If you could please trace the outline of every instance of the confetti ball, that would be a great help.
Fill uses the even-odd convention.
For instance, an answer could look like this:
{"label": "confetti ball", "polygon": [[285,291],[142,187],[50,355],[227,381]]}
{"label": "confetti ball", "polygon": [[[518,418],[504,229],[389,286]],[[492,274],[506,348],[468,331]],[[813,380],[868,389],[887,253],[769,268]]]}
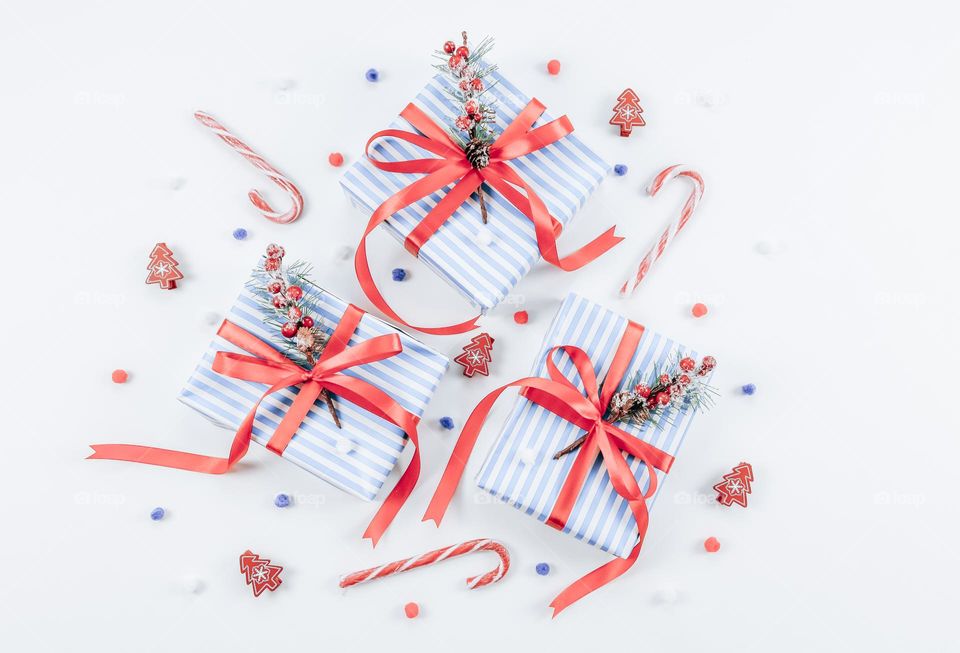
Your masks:
{"label": "confetti ball", "polygon": [[550,568],[549,563],[541,562],[536,565],[536,572],[538,575],[545,576],[549,574]]}
{"label": "confetti ball", "polygon": [[704,316],[708,313],[708,309],[706,305],[702,303],[695,303],[691,310],[692,315],[697,318],[700,318]]}
{"label": "confetti ball", "polygon": [[628,166],[624,164],[616,164],[614,167],[614,171],[616,175],[620,176],[624,176],[628,170]]}
{"label": "confetti ball", "polygon": [[365,73],[365,77],[367,81],[372,82],[379,82],[379,72],[374,68],[369,68]]}
{"label": "confetti ball", "polygon": [[708,537],[704,542],[704,548],[707,552],[712,553],[719,551],[720,547],[720,542],[714,537]]}
{"label": "confetti ball", "polygon": [[248,236],[248,231],[244,228],[237,228],[231,233],[235,239],[240,241],[245,240]]}
{"label": "confetti ball", "polygon": [[455,425],[454,420],[448,416],[443,416],[439,421],[441,427],[448,430],[452,430]]}
{"label": "confetti ball", "polygon": [[337,452],[342,455],[346,455],[350,453],[354,450],[354,443],[350,439],[341,436],[337,440],[335,445]]}
{"label": "confetti ball", "polygon": [[116,369],[111,373],[111,378],[114,383],[121,384],[125,383],[129,377],[128,373],[122,369]]}
{"label": "confetti ball", "polygon": [[280,493],[275,496],[274,501],[274,505],[279,508],[285,508],[291,505],[291,498],[288,494]]}
{"label": "confetti ball", "polygon": [[744,384],[741,389],[744,394],[749,395],[753,395],[756,391],[756,385],[752,383]]}
{"label": "confetti ball", "polygon": [[558,75],[560,71],[561,65],[559,61],[555,59],[551,59],[547,64],[547,70],[550,75]]}
{"label": "confetti ball", "polygon": [[526,310],[516,311],[513,317],[516,324],[522,325],[527,323],[529,319],[529,316]]}
{"label": "confetti ball", "polygon": [[150,516],[151,520],[156,521],[162,520],[165,515],[165,510],[161,507],[156,507],[151,511]]}
{"label": "confetti ball", "polygon": [[419,615],[420,609],[418,604],[414,602],[408,602],[404,607],[404,612],[407,618],[411,619],[415,618]]}
{"label": "confetti ball", "polygon": [[342,154],[338,152],[334,152],[328,155],[328,161],[330,165],[336,167],[340,167],[344,162],[344,158]]}
{"label": "confetti ball", "polygon": [[524,465],[531,465],[535,463],[537,458],[537,454],[535,450],[527,447],[520,450],[519,455],[520,462]]}
{"label": "confetti ball", "polygon": [[401,268],[396,268],[392,270],[392,280],[399,282],[404,281],[407,276],[407,271]]}
{"label": "confetti ball", "polygon": [[494,238],[492,232],[487,228],[482,228],[478,230],[476,237],[478,244],[484,247],[489,247],[493,242]]}

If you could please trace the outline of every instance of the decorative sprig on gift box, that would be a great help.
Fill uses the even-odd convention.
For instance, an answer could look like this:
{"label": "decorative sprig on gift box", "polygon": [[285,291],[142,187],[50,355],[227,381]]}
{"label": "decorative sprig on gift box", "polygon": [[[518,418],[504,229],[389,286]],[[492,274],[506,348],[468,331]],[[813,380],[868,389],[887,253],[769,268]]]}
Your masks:
{"label": "decorative sprig on gift box", "polygon": [[[493,39],[485,38],[472,50],[468,44],[467,31],[462,33],[462,43],[459,47],[452,41],[447,41],[441,50],[433,54],[443,63],[433,65],[440,72],[451,77],[455,87],[447,90],[460,108],[460,114],[454,121],[454,128],[451,132],[455,140],[464,151],[466,158],[473,167],[479,170],[489,165],[489,150],[494,138],[492,127],[496,117],[496,111],[492,102],[488,102],[485,95],[493,85],[488,86],[485,81],[486,77],[497,69],[497,65],[484,65],[481,60],[493,47]],[[482,220],[487,223],[487,214],[482,185],[478,190],[478,194]]]}
{"label": "decorative sprig on gift box", "polygon": [[[617,392],[611,397],[604,420],[608,422],[629,421],[642,425],[649,423],[658,429],[672,424],[671,408],[680,411],[704,409],[712,406],[718,391],[704,380],[717,364],[713,356],[705,356],[699,364],[692,357],[679,357],[664,369],[656,369],[645,383],[640,375],[626,384],[628,390]],[[587,438],[582,436],[556,453],[553,459],[558,459],[580,447]]]}
{"label": "decorative sprig on gift box", "polygon": [[[313,368],[326,346],[329,336],[319,325],[316,319],[308,313],[309,309],[305,301],[306,294],[303,287],[316,288],[309,278],[310,264],[298,261],[288,265],[283,264],[285,248],[271,243],[266,250],[266,255],[254,271],[247,285],[256,298],[265,323],[275,329],[275,340],[284,350],[287,357],[306,369]],[[324,388],[321,394],[337,427],[342,427],[331,396]]]}

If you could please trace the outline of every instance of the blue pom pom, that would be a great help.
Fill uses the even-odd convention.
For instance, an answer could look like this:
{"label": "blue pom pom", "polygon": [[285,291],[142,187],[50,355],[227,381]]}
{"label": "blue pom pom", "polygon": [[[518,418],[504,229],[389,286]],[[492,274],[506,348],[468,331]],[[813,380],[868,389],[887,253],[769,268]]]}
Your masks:
{"label": "blue pom pom", "polygon": [[402,281],[406,278],[407,274],[406,270],[400,268],[396,268],[392,270],[392,279],[398,282]]}
{"label": "blue pom pom", "polygon": [[365,76],[368,82],[377,82],[379,79],[379,73],[376,69],[372,68],[366,71]]}
{"label": "blue pom pom", "polygon": [[439,421],[440,425],[445,429],[449,430],[453,429],[455,425],[453,419],[448,416],[443,416]]}
{"label": "blue pom pom", "polygon": [[243,228],[238,228],[233,231],[232,235],[235,239],[241,241],[246,239],[248,235],[247,229]]}
{"label": "blue pom pom", "polygon": [[628,166],[624,164],[616,164],[614,167],[614,171],[616,175],[620,176],[624,176],[628,170]]}
{"label": "blue pom pom", "polygon": [[752,383],[742,385],[742,392],[747,395],[753,395],[756,391],[756,385]]}
{"label": "blue pom pom", "polygon": [[545,576],[549,574],[550,570],[550,565],[544,562],[536,564],[536,571],[538,575]]}
{"label": "blue pom pom", "polygon": [[165,510],[161,507],[157,507],[152,510],[150,514],[150,518],[154,521],[158,521],[164,518],[165,514]]}
{"label": "blue pom pom", "polygon": [[276,494],[274,501],[275,506],[279,508],[284,508],[289,506],[291,502],[290,496],[284,493]]}

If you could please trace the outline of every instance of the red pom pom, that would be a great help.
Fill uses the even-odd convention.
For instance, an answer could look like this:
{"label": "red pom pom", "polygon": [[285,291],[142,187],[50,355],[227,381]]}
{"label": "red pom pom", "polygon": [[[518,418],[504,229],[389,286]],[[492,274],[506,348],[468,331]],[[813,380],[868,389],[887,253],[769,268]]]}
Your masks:
{"label": "red pom pom", "polygon": [[708,537],[704,542],[704,548],[707,552],[712,553],[719,551],[720,547],[720,542],[714,537]]}
{"label": "red pom pom", "polygon": [[522,310],[517,312],[513,315],[515,323],[520,324],[526,324],[529,319],[528,313]]}
{"label": "red pom pom", "polygon": [[112,372],[111,376],[112,382],[119,384],[125,383],[128,379],[128,374],[125,370],[121,369],[117,369]]}
{"label": "red pom pom", "polygon": [[702,303],[696,303],[692,308],[692,315],[697,318],[703,317],[707,314],[708,310],[707,306]]}
{"label": "red pom pom", "polygon": [[467,58],[469,55],[469,49],[465,46],[460,46],[455,51],[456,55],[461,58]]}
{"label": "red pom pom", "polygon": [[340,167],[344,162],[344,158],[342,154],[338,152],[334,152],[328,155],[328,160],[329,164],[335,167]]}
{"label": "red pom pom", "polygon": [[292,285],[287,288],[286,294],[288,298],[295,300],[299,300],[303,295],[303,289],[296,285]]}
{"label": "red pom pom", "polygon": [[452,41],[446,41],[443,46],[443,51],[447,54],[453,54],[456,49],[456,44]]}
{"label": "red pom pom", "polygon": [[416,618],[419,614],[419,607],[417,603],[413,602],[410,602],[404,605],[404,610],[406,617],[411,619]]}
{"label": "red pom pom", "polygon": [[281,328],[281,332],[283,336],[287,338],[291,338],[295,336],[297,332],[298,328],[297,324],[290,322],[286,322]]}
{"label": "red pom pom", "polygon": [[560,71],[561,65],[559,61],[555,59],[551,59],[547,64],[547,69],[549,74],[554,75],[558,75]]}
{"label": "red pom pom", "polygon": [[314,326],[315,322],[313,318],[309,316],[304,316],[301,321],[302,326],[309,328],[311,328]]}

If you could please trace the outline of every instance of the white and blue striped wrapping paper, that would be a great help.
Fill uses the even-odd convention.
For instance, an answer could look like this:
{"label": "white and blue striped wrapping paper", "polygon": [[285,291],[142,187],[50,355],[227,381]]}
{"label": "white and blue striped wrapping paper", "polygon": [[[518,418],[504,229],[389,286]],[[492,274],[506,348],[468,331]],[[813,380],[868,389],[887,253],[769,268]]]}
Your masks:
{"label": "white and blue striped wrapping paper", "polygon": [[[553,454],[583,434],[582,430],[529,400],[520,397],[503,430],[491,449],[477,476],[478,486],[542,521],[548,518],[575,458],[574,453],[553,461]],[[584,350],[593,362],[598,380],[602,382],[628,323],[628,318],[571,293],[562,304],[547,333],[530,376],[547,377],[545,357],[550,348],[561,345],[574,345]],[[619,557],[627,557],[638,540],[636,525],[627,502],[615,492],[599,456],[579,495],[564,532]],[[697,358],[697,353],[646,328],[620,385],[625,386],[639,373],[647,380],[657,365],[668,365],[677,353]],[[662,431],[647,423],[642,427],[626,421],[615,422],[617,426],[675,456],[697,411],[671,409],[672,415],[667,414]],[[569,357],[559,351],[554,356],[558,369],[583,392],[583,385]],[[630,454],[625,458],[644,492],[648,488],[649,477],[647,468]],[[650,507],[661,492],[664,473],[658,471],[658,491],[647,503]]]}
{"label": "white and blue striped wrapping paper", "polygon": [[[401,429],[345,400],[333,397],[343,429],[337,428],[322,399],[318,399],[281,456],[346,492],[368,501],[373,500],[398,460],[407,440],[406,434]],[[348,345],[353,346],[374,337],[392,333],[399,335],[403,350],[393,357],[344,370],[343,374],[362,379],[390,395],[405,409],[416,416],[421,417],[449,363],[447,357],[371,315],[364,314]],[[248,353],[216,335],[179,396],[180,400],[224,428],[235,431],[268,386],[223,376],[211,370],[217,351]],[[294,386],[272,394],[263,401],[256,418],[251,439],[265,446],[300,388]],[[281,352],[271,327],[264,324],[255,298],[246,288],[231,308],[226,318]],[[324,331],[332,332],[346,309],[348,303],[315,286],[305,285],[305,304]],[[350,452],[341,453],[336,446],[342,437],[352,444]]]}
{"label": "white and blue striped wrapping paper", "polygon": [[[485,184],[484,193],[492,245],[484,246],[477,236],[483,226],[476,194],[456,210],[420,250],[419,257],[427,266],[453,286],[484,314],[502,301],[540,258],[533,223],[496,191]],[[612,168],[572,134],[535,152],[508,162],[535,191],[558,220],[566,225]],[[362,155],[342,176],[341,185],[354,204],[369,215],[388,198],[423,175],[379,171]],[[446,89],[454,88],[446,76],[436,75],[412,102],[441,127],[450,126],[459,113]],[[486,93],[496,99],[497,120],[494,130],[498,135],[517,116],[530,100],[497,71],[484,78],[494,83]],[[383,224],[401,243],[453,185],[450,185],[397,213]],[[377,141],[370,151],[378,160],[395,161],[437,156],[404,141],[386,137]],[[419,133],[404,119],[398,118],[389,127]],[[544,124],[552,119],[547,112],[533,126]]]}

